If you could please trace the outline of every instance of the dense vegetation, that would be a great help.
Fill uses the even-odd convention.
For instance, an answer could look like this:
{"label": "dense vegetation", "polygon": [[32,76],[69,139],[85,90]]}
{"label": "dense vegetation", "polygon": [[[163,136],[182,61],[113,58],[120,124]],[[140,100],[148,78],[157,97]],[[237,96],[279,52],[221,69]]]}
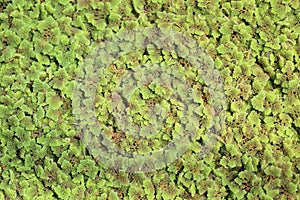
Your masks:
{"label": "dense vegetation", "polygon": [[[244,0],[227,2],[222,0],[175,0],[124,1],[118,0],[107,1],[87,0],[0,0],[0,186],[0,199],[185,199],[297,199],[300,195],[300,24],[300,9],[299,0]],[[151,26],[163,27],[186,35],[196,40],[213,60],[224,82],[224,89],[226,98],[225,123],[211,148],[206,151],[201,147],[210,126],[212,109],[210,105],[212,101],[206,83],[196,76],[192,66],[188,66],[184,59],[165,51],[147,50],[146,54],[134,52],[118,60],[107,68],[97,85],[98,91],[95,101],[97,117],[100,124],[113,127],[107,136],[122,148],[145,152],[162,147],[174,137],[172,130],[177,130],[176,117],[184,114],[175,108],[180,104],[168,95],[168,91],[158,84],[145,84],[133,93],[131,115],[136,124],[148,124],[151,119],[146,112],[149,105],[159,102],[165,107],[170,116],[160,134],[154,134],[151,143],[145,140],[137,141],[117,131],[111,114],[112,108],[108,102],[112,89],[123,74],[137,64],[161,62],[172,68],[185,67],[183,74],[199,93],[199,113],[203,118],[202,125],[186,151],[171,164],[158,170],[139,173],[120,171],[102,164],[85,148],[73,114],[72,104],[75,98],[73,93],[81,73],[81,67],[96,46],[122,31]]]}

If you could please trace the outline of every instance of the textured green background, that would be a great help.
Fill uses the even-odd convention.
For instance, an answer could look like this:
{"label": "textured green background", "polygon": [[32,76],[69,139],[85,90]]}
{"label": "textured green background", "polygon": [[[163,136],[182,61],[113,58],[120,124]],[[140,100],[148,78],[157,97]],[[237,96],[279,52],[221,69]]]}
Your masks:
{"label": "textured green background", "polygon": [[[109,1],[84,0],[72,1],[60,0],[50,1],[0,0],[0,166],[0,199],[202,199],[300,199],[300,146],[299,142],[300,126],[300,64],[299,60],[300,48],[300,9],[299,0],[272,0],[261,1],[247,0],[226,2],[217,0],[189,1]],[[91,50],[93,45],[113,36],[119,30],[151,26],[168,27],[192,37],[199,42],[214,60],[224,79],[226,97],[228,101],[228,109],[226,113],[226,128],[211,152],[204,158],[199,160],[196,153],[200,145],[195,142],[183,156],[167,168],[153,172],[132,174],[102,168],[84,148],[79,139],[72,115],[72,91],[78,70],[82,62]]]}

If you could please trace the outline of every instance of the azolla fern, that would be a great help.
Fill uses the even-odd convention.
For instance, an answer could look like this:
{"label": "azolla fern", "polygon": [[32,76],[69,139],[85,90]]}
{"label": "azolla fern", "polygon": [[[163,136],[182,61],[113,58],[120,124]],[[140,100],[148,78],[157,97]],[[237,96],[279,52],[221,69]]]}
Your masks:
{"label": "azolla fern", "polygon": [[[1,0],[0,8],[0,199],[202,199],[298,199],[300,195],[300,146],[299,142],[300,128],[300,34],[300,1],[284,0],[280,1],[272,0],[263,1],[239,0],[229,2],[204,0],[192,1],[163,1],[115,0],[111,1],[81,0],[76,1],[56,0]],[[112,57],[116,58],[98,75],[97,70]],[[204,70],[210,63],[214,70],[208,72]],[[100,162],[96,155],[101,156],[106,162]],[[97,46],[104,51],[93,52]],[[150,31],[154,27],[164,31]],[[143,30],[132,37],[137,29]],[[136,159],[136,155],[149,155]],[[120,166],[129,166],[126,171]],[[130,155],[128,159],[124,159],[124,155]],[[132,50],[136,46],[143,48]]]}

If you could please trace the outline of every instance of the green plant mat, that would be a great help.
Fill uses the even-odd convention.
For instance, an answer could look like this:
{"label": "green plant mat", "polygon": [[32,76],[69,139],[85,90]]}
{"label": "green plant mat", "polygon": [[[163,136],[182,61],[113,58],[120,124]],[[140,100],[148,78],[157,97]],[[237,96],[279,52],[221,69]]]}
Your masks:
{"label": "green plant mat", "polygon": [[[299,199],[300,193],[300,9],[299,0],[243,0],[235,1],[213,0],[165,0],[125,1],[117,0],[108,1],[86,0],[0,0],[0,199],[42,199],[177,199]],[[178,46],[175,52],[155,48],[156,43],[148,47],[147,40],[137,37],[133,40],[123,35],[121,39],[133,42],[106,42],[125,31],[144,30],[148,27],[155,27],[184,35],[196,42],[213,61],[215,70],[219,73],[226,100],[218,101],[212,95],[211,88],[216,89],[219,84],[206,83],[215,73],[199,73],[194,66],[187,62],[187,58],[191,59],[190,52],[196,49],[190,41]],[[127,151],[145,154],[162,148],[172,141],[177,141],[168,154],[152,154],[152,160],[137,159],[126,165],[132,167],[123,170],[116,167],[127,161],[120,159],[121,164],[104,152],[118,149],[118,156],[125,156]],[[94,79],[94,66],[89,59],[95,48],[104,44],[106,52],[102,52],[91,61],[100,63],[116,52],[128,52],[134,44],[146,47],[143,51],[132,51],[117,58],[102,71],[100,79]],[[139,71],[136,67],[158,62],[157,73],[161,78],[159,82],[145,82],[151,76],[147,67]],[[171,77],[184,85],[171,90],[168,86]],[[213,103],[225,105],[222,117],[216,118],[218,109],[212,106]],[[122,132],[122,128],[128,131],[139,130],[144,134],[142,138]],[[171,73],[161,73],[160,69],[176,69],[182,79]],[[123,90],[125,96],[129,94],[126,104],[116,92],[118,88]],[[88,105],[94,105],[95,121],[91,120]],[[83,133],[85,125],[94,135],[86,139]],[[81,94],[82,105],[74,107],[77,97],[73,94]],[[76,93],[73,89],[82,83],[82,77],[87,81]],[[92,148],[90,142],[100,138],[102,142]],[[195,96],[182,96],[189,91],[188,87],[195,92]],[[192,138],[186,137],[185,133],[191,133],[195,128],[199,124]],[[184,111],[180,100],[190,102]],[[124,110],[123,115],[113,115],[114,110]],[[178,37],[173,37],[172,42],[184,42]],[[143,37],[152,37],[151,32],[145,31]],[[150,112],[151,110],[161,114],[165,119]],[[153,170],[140,170],[146,165]],[[129,71],[137,73],[126,78]],[[124,123],[133,123],[137,126],[128,126]],[[111,147],[102,152],[101,147]],[[135,91],[130,87],[139,86]],[[223,120],[222,126],[216,126]],[[161,130],[152,129],[150,125]],[[215,131],[219,134],[208,134]],[[98,131],[103,130],[100,137]],[[188,145],[183,144],[189,139]]]}

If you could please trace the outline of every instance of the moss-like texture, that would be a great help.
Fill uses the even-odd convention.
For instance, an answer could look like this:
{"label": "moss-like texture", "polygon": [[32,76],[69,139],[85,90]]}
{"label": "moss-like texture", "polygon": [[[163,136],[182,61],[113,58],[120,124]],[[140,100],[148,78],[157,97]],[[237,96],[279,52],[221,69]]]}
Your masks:
{"label": "moss-like texture", "polygon": [[[62,0],[0,0],[0,199],[178,199],[298,199],[300,195],[300,73],[300,9],[299,0],[267,0],[263,1],[245,0],[227,2],[216,0],[141,1],[137,0],[130,1]],[[195,39],[214,60],[223,78],[228,107],[226,111],[226,127],[211,150],[199,159],[198,154],[206,130],[200,130],[201,134],[183,155],[170,165],[160,170],[144,173],[126,173],[104,167],[83,147],[72,113],[73,90],[80,67],[95,45],[112,37],[120,31],[153,25],[171,29],[185,34]],[[108,69],[114,76],[110,76],[98,83],[100,92],[96,103],[99,122],[106,124],[114,124],[108,114],[109,109],[105,99],[117,80],[129,66],[135,65],[139,60],[132,55],[128,56]],[[149,123],[143,113],[144,104],[151,105],[163,97],[168,98],[164,90],[155,85],[140,88],[140,98],[134,98],[132,114],[137,123]],[[139,145],[139,152],[147,151],[151,148],[158,148],[166,141],[171,140],[170,130],[175,119],[170,117],[160,139],[148,142],[125,141],[119,133],[113,131],[112,140],[131,149]],[[144,59],[155,62],[175,58],[165,52],[158,52],[149,50]],[[207,94],[204,84],[197,84],[198,89],[202,92],[201,102],[206,102]],[[175,113],[176,101],[170,104],[166,101],[164,105]],[[200,112],[209,113],[211,109],[207,106]],[[186,70],[187,75],[192,77],[192,72]],[[179,59],[175,59],[179,64],[184,65]],[[175,64],[168,60],[167,65]]]}

